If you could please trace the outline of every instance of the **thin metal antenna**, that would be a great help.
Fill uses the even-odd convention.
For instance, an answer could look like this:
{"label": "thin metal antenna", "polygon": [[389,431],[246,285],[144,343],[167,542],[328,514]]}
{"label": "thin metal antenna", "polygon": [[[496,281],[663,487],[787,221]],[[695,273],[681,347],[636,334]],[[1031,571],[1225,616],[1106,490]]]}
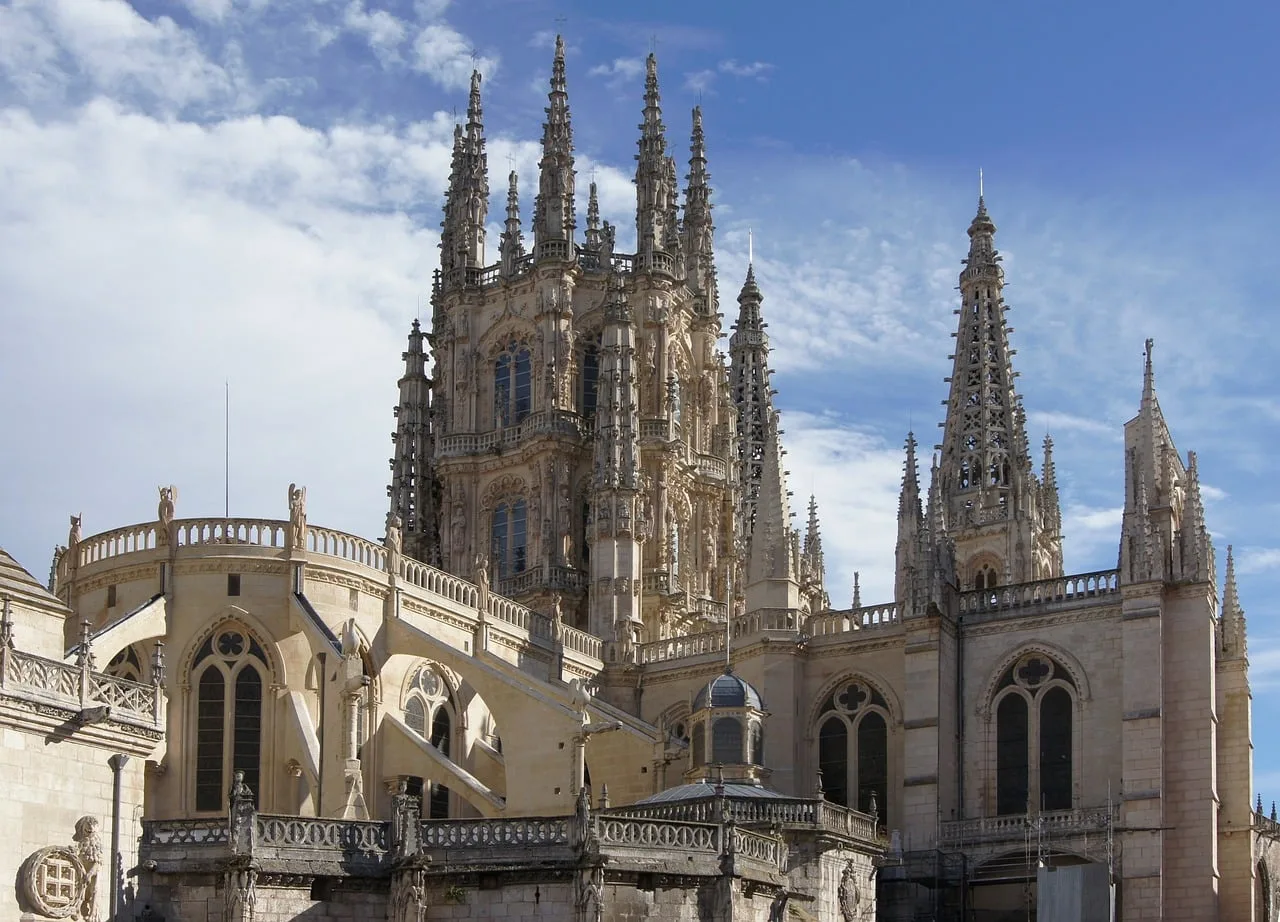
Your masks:
{"label": "thin metal antenna", "polygon": [[983,170],[980,166],[979,173],[979,190],[980,202],[984,197],[984,181]]}
{"label": "thin metal antenna", "polygon": [[224,384],[224,518],[229,518],[229,379],[225,379]]}
{"label": "thin metal antenna", "polygon": [[751,227],[748,230],[748,257],[749,267],[753,266],[753,233]]}

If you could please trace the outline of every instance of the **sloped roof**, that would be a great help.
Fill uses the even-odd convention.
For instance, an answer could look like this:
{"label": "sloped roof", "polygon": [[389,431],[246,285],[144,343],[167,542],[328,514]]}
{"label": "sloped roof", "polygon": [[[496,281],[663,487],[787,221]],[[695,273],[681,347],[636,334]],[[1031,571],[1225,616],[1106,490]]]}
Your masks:
{"label": "sloped roof", "polygon": [[41,583],[2,548],[0,548],[0,593],[23,598],[45,605],[55,606],[65,611],[66,606],[46,589]]}
{"label": "sloped roof", "polygon": [[[701,799],[714,797],[716,793],[716,785],[705,781],[682,784],[637,801],[636,805],[649,805]],[[795,798],[757,785],[726,783],[722,786],[726,798],[759,799],[771,799],[794,800]]]}

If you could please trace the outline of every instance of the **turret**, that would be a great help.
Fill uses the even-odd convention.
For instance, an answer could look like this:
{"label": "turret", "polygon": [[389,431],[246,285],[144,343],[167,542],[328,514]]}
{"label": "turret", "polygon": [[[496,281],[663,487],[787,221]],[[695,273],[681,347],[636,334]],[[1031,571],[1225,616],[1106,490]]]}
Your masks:
{"label": "turret", "polygon": [[980,194],[978,210],[969,227],[970,248],[959,278],[962,304],[957,312],[959,320],[943,436],[939,487],[951,538],[955,539],[963,587],[990,586],[1010,580],[1020,582],[1061,575],[1061,552],[1057,532],[1046,520],[1040,505],[1041,491],[1030,461],[1024,411],[1015,388],[1003,291],[1004,274],[994,242],[996,228]]}
{"label": "turret", "polygon": [[1225,580],[1220,613],[1222,645],[1221,659],[1242,659],[1247,657],[1247,636],[1245,615],[1239,599],[1234,563],[1233,548],[1229,544]]}
{"label": "turret", "polygon": [[702,112],[700,106],[693,108],[690,166],[685,195],[683,234],[683,245],[689,286],[699,294],[698,306],[702,312],[714,316],[718,311],[718,298],[714,262],[714,227],[712,219],[710,176],[707,167]]}
{"label": "turret", "polygon": [[589,184],[589,194],[585,240],[585,249],[590,253],[599,254],[603,245],[603,239],[597,189],[597,185],[594,181]]}
{"label": "turret", "polygon": [[637,193],[636,227],[637,231],[637,268],[652,269],[663,263],[654,259],[654,252],[670,253],[673,242],[678,240],[677,229],[672,226],[676,212],[674,163],[666,156],[665,126],[662,121],[655,55],[649,54],[646,63],[645,103],[638,149],[635,181]]}
{"label": "turret", "polygon": [[829,607],[824,585],[825,581],[825,565],[821,537],[816,496],[811,494],[808,507],[808,519],[801,559],[801,568],[804,590],[810,601],[810,611],[814,612],[824,610]]}
{"label": "turret", "polygon": [[572,256],[572,247],[576,225],[574,206],[575,178],[572,132],[566,87],[564,45],[562,38],[557,36],[542,145],[543,153],[539,165],[539,190],[535,207],[534,230],[534,251],[536,260],[551,259],[569,260]]}
{"label": "turret", "polygon": [[909,432],[905,446],[906,454],[899,502],[895,556],[895,601],[901,606],[908,602],[914,582],[920,572],[922,544],[924,525],[916,451],[917,445],[914,434]]}
{"label": "turret", "polygon": [[618,661],[631,661],[642,622],[639,589],[641,566],[638,509],[640,448],[636,382],[635,325],[621,275],[612,276],[605,307],[600,356],[591,498],[592,520],[588,528],[591,546],[590,631],[614,642],[614,657]]}
{"label": "turret", "polygon": [[437,503],[434,464],[434,445],[430,398],[431,382],[426,373],[426,358],[423,346],[425,336],[415,318],[408,339],[408,349],[403,354],[405,371],[399,382],[399,401],[395,409],[397,428],[393,434],[394,456],[391,460],[392,479],[388,491],[390,502],[390,516],[399,518],[403,537],[403,552],[414,559],[439,566]]}
{"label": "turret", "polygon": [[507,202],[506,219],[500,245],[501,273],[504,278],[512,278],[516,273],[518,262],[525,254],[519,207],[518,190],[518,175],[512,170],[509,174],[509,184]]}
{"label": "turret", "polygon": [[768,363],[769,344],[761,312],[762,296],[755,279],[753,266],[749,264],[746,279],[738,297],[739,313],[730,338],[730,384],[737,411],[741,521],[743,536],[749,540],[754,531],[763,470],[768,425],[772,414],[772,396]]}

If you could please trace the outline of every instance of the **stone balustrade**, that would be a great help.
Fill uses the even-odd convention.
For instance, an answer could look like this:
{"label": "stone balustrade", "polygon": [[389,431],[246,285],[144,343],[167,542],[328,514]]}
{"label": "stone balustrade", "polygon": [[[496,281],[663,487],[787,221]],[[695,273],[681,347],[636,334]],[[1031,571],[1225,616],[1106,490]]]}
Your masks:
{"label": "stone balustrade", "polygon": [[529,817],[510,819],[450,820],[421,820],[420,839],[424,851],[492,848],[507,846],[561,846],[570,844],[569,820],[565,817]]}
{"label": "stone balustrade", "polygon": [[1112,825],[1115,816],[1108,807],[1099,807],[1054,811],[1046,811],[1035,814],[1018,814],[977,818],[941,823],[940,844],[947,846],[957,846],[968,843],[1012,841],[1023,841],[1029,832],[1055,836],[1104,832]]}
{"label": "stone balustrade", "polygon": [[336,557],[382,571],[387,570],[387,555],[385,547],[381,544],[331,529],[314,526],[308,526],[305,545],[310,553]]}
{"label": "stone balustrade", "polygon": [[0,644],[0,692],[6,695],[37,699],[72,712],[81,713],[90,708],[107,706],[110,720],[152,728],[161,727],[162,715],[159,692],[155,686],[143,684],[93,671],[88,665],[88,658],[82,656],[79,664],[71,664],[21,652],[5,644]]}
{"label": "stone balustrade", "polygon": [[619,847],[701,852],[719,854],[723,846],[722,828],[718,825],[627,816],[597,816],[597,834],[602,847],[611,846]]}
{"label": "stone balustrade", "polygon": [[289,523],[276,520],[230,518],[176,519],[172,524],[176,546],[181,547],[200,545],[245,545],[281,549],[285,548]]}
{"label": "stone balustrade", "polygon": [[798,827],[817,828],[866,843],[879,843],[882,837],[874,817],[827,801],[818,799],[742,798],[708,796],[704,798],[620,808],[620,812],[637,817],[695,823],[716,822],[721,815],[726,815],[736,823],[747,826],[794,828]]}
{"label": "stone balustrade", "polygon": [[713,653],[722,654],[725,648],[725,631],[708,631],[705,632],[644,643],[637,645],[637,663],[642,664],[665,662]]}
{"label": "stone balustrade", "polygon": [[698,453],[696,457],[696,470],[699,475],[714,480],[724,480],[727,476],[727,463],[724,458]]}
{"label": "stone balustrade", "polygon": [[440,457],[449,457],[499,451],[512,447],[533,436],[545,434],[560,435],[581,438],[586,436],[585,421],[575,412],[559,409],[550,409],[531,414],[517,424],[479,433],[458,433],[440,436],[437,443]]}
{"label": "stone balustrade", "polygon": [[1079,604],[1088,600],[1111,600],[1119,593],[1119,571],[1114,569],[1066,576],[981,590],[970,590],[960,594],[959,601],[961,614],[1011,612],[1020,613],[1061,603]]}
{"label": "stone balustrade", "polygon": [[810,617],[806,626],[806,632],[812,637],[828,636],[895,625],[901,621],[898,606],[893,602],[847,610],[835,610],[819,613]]}

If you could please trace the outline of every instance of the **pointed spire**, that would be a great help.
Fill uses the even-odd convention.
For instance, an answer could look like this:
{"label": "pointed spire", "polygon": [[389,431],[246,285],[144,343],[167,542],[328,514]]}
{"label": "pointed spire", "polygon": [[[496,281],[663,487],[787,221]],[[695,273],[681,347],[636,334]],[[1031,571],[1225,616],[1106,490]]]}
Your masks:
{"label": "pointed spire", "polygon": [[741,523],[744,537],[750,539],[755,526],[757,499],[760,495],[769,421],[773,413],[772,394],[768,361],[769,344],[761,313],[762,296],[754,277],[753,269],[749,266],[746,280],[739,298],[740,311],[729,344],[731,389],[737,412],[741,515]]}
{"label": "pointed spire", "polygon": [[589,196],[585,240],[586,249],[596,252],[600,251],[602,243],[601,224],[597,186],[596,182],[592,181],[589,186]]}
{"label": "pointed spire", "polygon": [[668,251],[675,228],[671,227],[676,191],[674,183],[674,168],[666,153],[665,127],[662,121],[656,58],[651,52],[646,61],[645,103],[638,149],[635,182],[637,190],[637,207],[636,216],[638,265],[651,269],[659,265],[652,255],[655,251]]}
{"label": "pointed spire", "polygon": [[474,70],[471,78],[467,119],[461,167],[459,211],[456,215],[462,240],[459,245],[466,267],[481,268],[485,262],[485,226],[487,217],[489,189],[481,97],[481,74]]}
{"label": "pointed spire", "polygon": [[898,512],[897,539],[895,547],[895,600],[900,606],[907,603],[916,578],[922,567],[921,553],[924,528],[917,460],[917,444],[913,432],[909,432],[905,445],[906,452]]}
{"label": "pointed spire", "polygon": [[509,184],[507,200],[506,219],[500,245],[501,273],[504,278],[512,278],[516,273],[518,262],[525,254],[521,222],[518,192],[518,175],[513,169],[509,174]]}
{"label": "pointed spire", "polygon": [[1147,337],[1145,344],[1144,372],[1142,402],[1144,407],[1152,404],[1155,399],[1153,362],[1153,339]]}
{"label": "pointed spire", "polygon": [[862,607],[862,603],[860,591],[860,575],[859,571],[854,571],[853,587],[852,604],[852,608],[856,610]]}
{"label": "pointed spire", "polygon": [[[794,581],[796,577],[792,564],[791,548],[793,543],[790,505],[779,437],[778,416],[774,410],[767,425],[758,495],[755,526],[750,545],[747,585],[749,590],[757,584],[769,581]],[[749,610],[754,607],[749,599]]]}
{"label": "pointed spire", "polygon": [[393,434],[394,456],[391,460],[392,481],[388,488],[390,503],[389,515],[400,518],[404,553],[422,562],[438,565],[438,541],[434,481],[434,441],[430,394],[431,382],[426,373],[425,335],[415,318],[408,337],[408,348],[402,355],[406,370],[399,382],[399,401],[394,412],[398,426]]}
{"label": "pointed spire", "polygon": [[539,190],[535,205],[534,232],[534,251],[537,258],[571,259],[573,236],[576,225],[574,209],[575,177],[572,134],[565,75],[564,43],[561,36],[557,36],[542,144],[543,152],[539,165]]}
{"label": "pointed spire", "polygon": [[804,545],[804,551],[805,555],[821,554],[821,538],[817,504],[815,495],[811,493],[808,506],[808,519]]}
{"label": "pointed spire", "polygon": [[1046,490],[1057,491],[1056,476],[1056,470],[1053,457],[1053,440],[1047,433],[1043,442],[1042,482]]}
{"label": "pointed spire", "polygon": [[1233,547],[1229,545],[1227,558],[1225,582],[1221,606],[1221,617],[1224,655],[1231,658],[1241,658],[1247,656],[1247,634],[1245,614],[1239,599],[1234,560]]}

